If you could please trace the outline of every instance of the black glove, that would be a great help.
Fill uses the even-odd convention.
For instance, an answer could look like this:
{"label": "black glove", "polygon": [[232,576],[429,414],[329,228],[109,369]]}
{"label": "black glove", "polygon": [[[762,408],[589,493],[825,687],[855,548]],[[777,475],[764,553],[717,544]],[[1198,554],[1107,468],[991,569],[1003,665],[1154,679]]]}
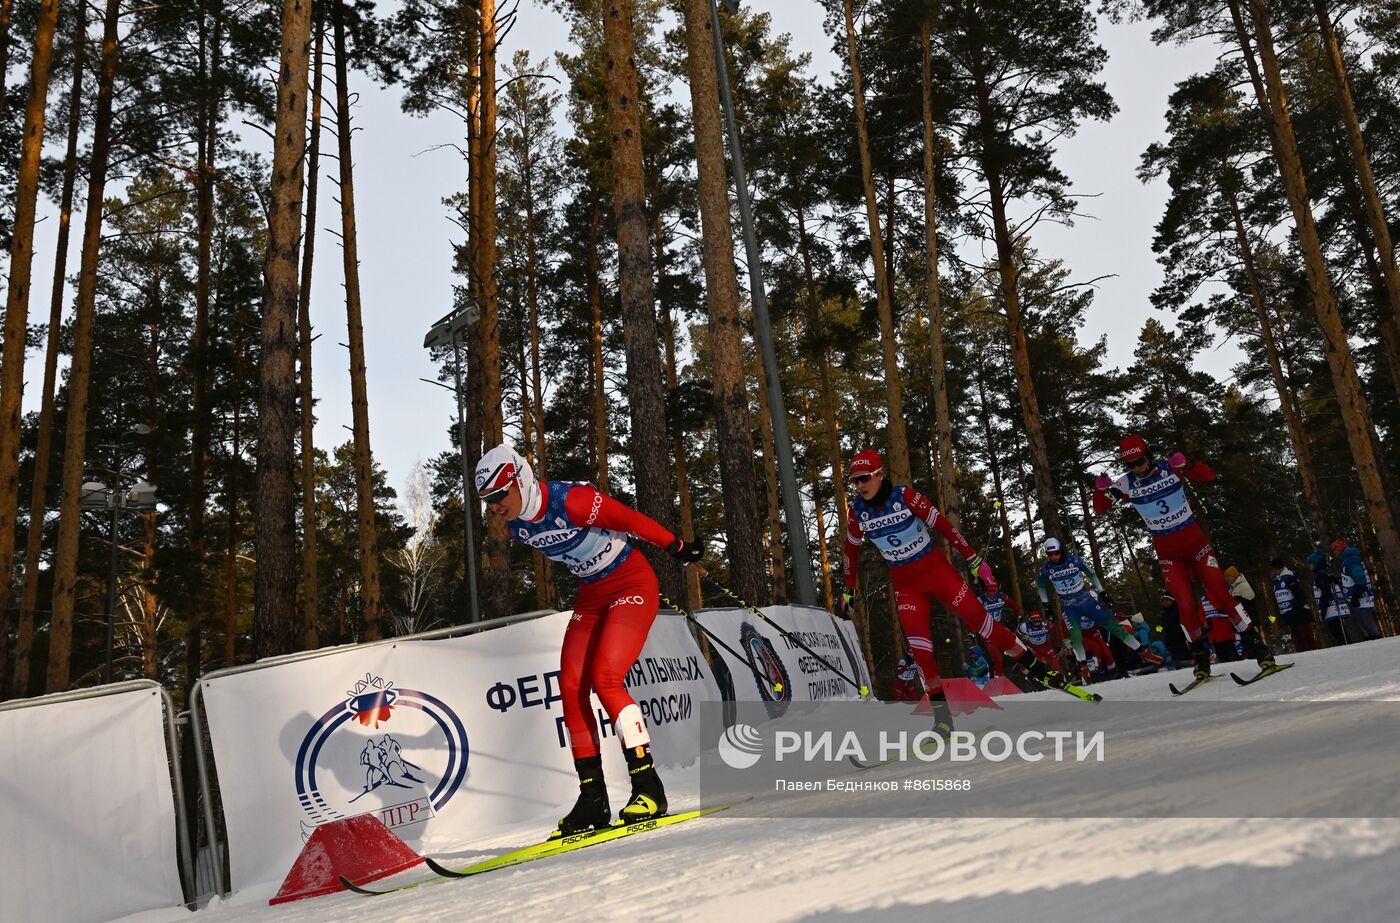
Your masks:
{"label": "black glove", "polygon": [[702,560],[704,553],[704,545],[698,540],[686,542],[677,537],[667,548],[667,552],[676,558],[683,564],[697,564]]}

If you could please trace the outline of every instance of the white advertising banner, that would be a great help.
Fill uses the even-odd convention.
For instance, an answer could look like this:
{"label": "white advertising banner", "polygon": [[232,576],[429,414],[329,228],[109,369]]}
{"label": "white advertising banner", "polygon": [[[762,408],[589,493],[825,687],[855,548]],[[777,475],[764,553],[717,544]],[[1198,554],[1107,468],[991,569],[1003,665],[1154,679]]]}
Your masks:
{"label": "white advertising banner", "polygon": [[97,697],[62,701],[0,711],[0,895],[0,920],[78,923],[108,920],[143,911],[181,905],[184,899],[179,878],[174,801],[166,747],[162,699],[155,686]]}
{"label": "white advertising banner", "polygon": [[[859,699],[858,690],[839,674],[869,685],[853,633],[849,638],[837,627],[837,622],[826,610],[797,606],[772,606],[760,611],[790,635],[785,634],[747,609],[705,609],[694,614],[705,627],[746,659],[738,661],[728,650],[715,646],[731,673],[737,701],[763,701],[778,710],[785,702]],[[802,649],[793,638],[810,648],[812,653]]]}
{"label": "white advertising banner", "polygon": [[864,684],[867,689],[874,689],[858,631],[854,623],[847,619],[833,617],[833,621],[846,645],[844,651],[849,661],[853,659],[858,672],[850,675]]}
{"label": "white advertising banner", "polygon": [[[500,825],[535,819],[551,824],[572,805],[578,787],[562,719],[558,666],[561,643],[571,613],[560,613],[459,638],[386,644],[214,678],[202,684],[228,834],[232,887],[282,880],[316,825],[371,812],[419,852],[445,849]],[[676,766],[694,761],[700,752],[696,703],[718,699],[718,689],[685,624],[677,617],[659,616],[626,683],[647,718],[658,763]],[[613,730],[595,696],[607,776],[619,806],[628,788],[624,761]]]}

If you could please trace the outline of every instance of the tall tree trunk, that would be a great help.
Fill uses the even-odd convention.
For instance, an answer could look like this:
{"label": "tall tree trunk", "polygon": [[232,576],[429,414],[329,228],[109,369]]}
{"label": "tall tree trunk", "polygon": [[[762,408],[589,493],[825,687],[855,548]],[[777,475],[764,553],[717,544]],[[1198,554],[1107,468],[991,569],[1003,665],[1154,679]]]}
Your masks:
{"label": "tall tree trunk", "polygon": [[[814,511],[816,519],[825,608],[835,612],[835,600],[825,515],[819,492],[820,471],[814,471],[811,487],[814,500]],[[812,444],[813,436],[811,397],[810,389],[803,388],[803,436],[807,445]]]}
{"label": "tall tree trunk", "polygon": [[761,358],[755,355],[755,377],[758,383],[759,415],[762,439],[764,479],[766,487],[766,506],[769,521],[767,535],[769,579],[772,586],[772,600],[778,604],[785,604],[787,600],[782,523],[771,408],[766,387],[765,372]]}
{"label": "tall tree trunk", "polygon": [[1254,259],[1252,247],[1247,234],[1237,196],[1232,189],[1225,189],[1225,193],[1230,205],[1237,241],[1254,308],[1260,324],[1261,335],[1288,432],[1317,541],[1323,542],[1329,534],[1311,457],[1311,451],[1306,432],[1293,390],[1284,374],[1270,316]]}
{"label": "tall tree trunk", "polygon": [[242,459],[242,400],[243,364],[245,353],[244,338],[241,329],[237,335],[233,361],[234,383],[232,402],[233,409],[231,455],[231,463],[227,488],[227,525],[224,564],[224,635],[225,639],[224,666],[232,666],[238,661],[236,656],[238,599],[237,554],[239,540],[239,523],[240,481],[238,469]]}
{"label": "tall tree trunk", "polygon": [[296,639],[296,567],[293,456],[297,396],[295,367],[299,248],[301,231],[311,12],[310,0],[283,0],[279,77],[261,336],[256,520],[255,525],[255,591],[253,653],[255,658],[292,651]]}
{"label": "tall tree trunk", "polygon": [[13,0],[0,0],[0,117],[7,111],[6,77],[8,73],[9,57],[9,36],[11,27]]}
{"label": "tall tree trunk", "polygon": [[311,100],[310,136],[306,188],[305,225],[298,302],[300,469],[302,500],[302,592],[304,649],[319,648],[319,590],[314,433],[313,342],[310,308],[315,250],[324,69],[325,32],[323,14],[317,10]]}
{"label": "tall tree trunk", "polygon": [[1364,202],[1366,218],[1374,239],[1384,281],[1384,291],[1387,297],[1393,323],[1400,323],[1400,268],[1397,264],[1388,223],[1374,177],[1353,98],[1339,41],[1329,14],[1326,0],[1314,0],[1314,5],[1338,97],[1354,166]]}
{"label": "tall tree trunk", "polygon": [[[480,47],[479,96],[480,132],[477,266],[479,275],[481,318],[478,324],[481,348],[483,438],[488,449],[504,442],[503,395],[499,322],[497,212],[497,117],[496,78],[498,38],[495,0],[480,0]],[[482,586],[487,610],[502,615],[509,614],[513,605],[508,533],[504,518],[492,516],[487,519]]]}
{"label": "tall tree trunk", "polygon": [[922,92],[924,192],[928,268],[927,283],[933,401],[935,424],[933,439],[936,485],[939,505],[955,525],[961,520],[952,452],[951,421],[947,382],[947,365],[943,342],[943,326],[944,320],[938,263],[936,188],[933,115],[933,90],[931,56],[931,21],[925,18],[920,25],[923,88]]}
{"label": "tall tree trunk", "polygon": [[102,60],[94,117],[83,244],[74,326],[74,345],[68,379],[68,417],[63,459],[63,485],[55,562],[46,692],[66,691],[70,681],[70,660],[83,475],[92,350],[92,332],[103,215],[103,204],[111,139],[113,85],[117,65],[120,0],[106,0]]}
{"label": "tall tree trunk", "polygon": [[[86,46],[87,15],[85,5],[79,5],[74,19],[72,84],[70,92],[68,130],[61,192],[40,414],[26,548],[23,589],[17,630],[12,695],[23,698],[27,693],[30,674],[30,660],[39,585],[39,563],[42,547],[49,474],[52,452],[53,421],[58,358],[77,163],[77,150],[81,126],[82,81]],[[4,610],[0,609],[0,673],[4,662]],[[0,44],[6,39],[0,33]]]}
{"label": "tall tree trunk", "polygon": [[754,473],[754,454],[739,304],[739,295],[720,109],[720,93],[709,0],[684,0],[688,68],[698,175],[698,194],[702,225],[702,248],[710,338],[710,373],[713,389],[727,551],[735,592],[755,605],[765,605],[770,595],[759,550],[762,531]]}
{"label": "tall tree trunk", "polygon": [[861,169],[872,255],[872,268],[875,282],[881,333],[882,354],[888,404],[887,453],[888,474],[895,483],[908,484],[911,476],[909,451],[903,412],[901,377],[890,287],[891,282],[886,273],[886,262],[873,177],[873,171],[865,108],[862,74],[860,66],[852,0],[844,0],[844,9],[849,61],[853,84],[853,96]]}
{"label": "tall tree trunk", "polygon": [[601,229],[602,217],[601,206],[595,202],[592,212],[588,253],[588,291],[591,310],[591,340],[592,360],[590,364],[592,385],[591,415],[596,459],[597,485],[604,493],[608,493],[610,481],[609,470],[607,405],[605,386],[606,381],[603,349],[601,268],[598,254],[601,243]]}
{"label": "tall tree trunk", "polygon": [[[530,384],[535,411],[533,432],[523,434],[527,441],[533,438],[535,449],[535,470],[537,477],[543,480],[547,475],[546,444],[540,346],[538,255],[535,233],[536,207],[534,188],[536,162],[531,155],[524,172],[526,233],[526,290],[528,309],[528,325],[530,340]],[[550,608],[553,602],[552,583],[552,561],[543,555],[534,555],[536,562],[536,603],[539,608]],[[522,107],[523,116],[521,125],[523,149],[528,152],[534,151],[533,121],[530,117],[528,107]]]}
{"label": "tall tree trunk", "polygon": [[814,273],[810,237],[806,227],[805,205],[800,202],[795,206],[799,233],[798,242],[802,262],[804,281],[804,300],[809,338],[817,359],[823,427],[825,431],[825,447],[833,478],[837,519],[837,533],[843,540],[847,530],[848,507],[844,473],[845,467],[841,449],[839,424],[835,406],[836,395],[831,381],[830,360],[824,336],[820,310],[821,306]]}
{"label": "tall tree trunk", "polygon": [[[674,498],[659,352],[654,291],[647,224],[641,137],[640,91],[634,53],[633,12],[636,0],[606,0],[603,27],[614,186],[614,214],[617,226],[619,284],[627,365],[632,451],[639,510],[668,528],[674,528]],[[670,557],[653,556],[662,590],[674,598],[681,592],[680,569]]]}
{"label": "tall tree trunk", "polygon": [[[380,562],[375,511],[373,463],[370,434],[354,194],[352,135],[348,82],[348,61],[342,0],[333,7],[337,99],[336,103],[343,257],[350,365],[358,543],[361,581],[361,614],[365,640],[378,640],[383,634]],[[497,384],[499,386],[499,358],[497,354]]]}
{"label": "tall tree trunk", "polygon": [[200,136],[198,141],[197,188],[197,235],[195,321],[189,361],[193,376],[189,539],[193,562],[193,607],[186,619],[186,692],[193,688],[202,670],[202,631],[209,570],[205,550],[205,522],[208,488],[208,452],[210,417],[209,395],[208,326],[211,295],[211,266],[215,213],[217,144],[221,105],[220,67],[222,36],[222,6],[216,3],[213,22],[209,24],[202,10],[199,22],[199,61],[202,97],[199,107]]}
{"label": "tall tree trunk", "polygon": [[[681,535],[693,538],[695,534],[693,518],[693,503],[688,476],[687,453],[684,443],[684,434],[678,430],[672,436],[678,492]],[[661,318],[665,350],[666,387],[669,395],[674,396],[678,388],[675,327],[673,313],[663,304]],[[702,605],[702,596],[698,573],[695,568],[685,568],[683,572],[686,592],[686,607],[692,611]],[[659,237],[660,220],[658,215],[655,224],[658,230],[657,248],[659,269],[664,248]]]}
{"label": "tall tree trunk", "polygon": [[58,0],[40,0],[28,98],[17,173],[15,209],[9,256],[9,279],[0,362],[0,672],[5,662],[16,540],[21,414],[34,231],[52,49],[58,13]]}
{"label": "tall tree trunk", "polygon": [[1349,445],[1368,512],[1391,580],[1400,574],[1400,537],[1381,476],[1382,463],[1374,438],[1374,426],[1339,312],[1312,212],[1279,65],[1274,48],[1268,11],[1261,0],[1248,0],[1263,71],[1261,82],[1240,13],[1240,0],[1229,0],[1239,41],[1254,82],[1259,103],[1269,128],[1275,155],[1295,221],[1325,351]]}
{"label": "tall tree trunk", "polygon": [[1031,365],[1019,290],[1019,272],[1018,259],[1007,214],[1007,199],[999,164],[992,153],[995,149],[989,89],[981,70],[974,70],[979,121],[983,139],[982,168],[988,187],[998,261],[1000,287],[1007,315],[1008,333],[1024,429],[1027,439],[1041,517],[1047,535],[1061,535],[1062,531],[1059,508]]}
{"label": "tall tree trunk", "polygon": [[1019,607],[1023,605],[1015,552],[1014,537],[1008,517],[1006,494],[1003,485],[1000,460],[995,447],[994,436],[991,425],[991,413],[985,383],[985,356],[979,350],[976,364],[979,401],[979,414],[988,451],[988,462],[992,477],[998,515],[1005,547],[1008,581],[1011,587],[1013,597]]}

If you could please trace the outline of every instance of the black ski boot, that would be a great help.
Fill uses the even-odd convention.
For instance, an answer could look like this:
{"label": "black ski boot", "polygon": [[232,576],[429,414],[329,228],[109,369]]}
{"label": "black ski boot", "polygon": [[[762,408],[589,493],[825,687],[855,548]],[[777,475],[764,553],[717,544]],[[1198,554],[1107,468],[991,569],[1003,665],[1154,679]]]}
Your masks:
{"label": "black ski boot", "polygon": [[1276,667],[1275,657],[1265,641],[1262,633],[1257,623],[1253,623],[1241,634],[1246,658],[1257,660],[1261,671],[1270,670]]}
{"label": "black ski boot", "polygon": [[934,719],[933,732],[945,741],[950,741],[952,733],[955,729],[953,715],[943,692],[939,691],[929,697],[933,708]]}
{"label": "black ski boot", "polygon": [[665,815],[668,807],[663,785],[657,773],[652,755],[648,744],[624,750],[632,785],[632,797],[620,812],[619,818],[625,825]]}
{"label": "black ski boot", "polygon": [[1191,646],[1191,652],[1194,663],[1193,675],[1196,680],[1203,680],[1211,677],[1211,647],[1205,634]]}
{"label": "black ski boot", "polygon": [[1033,682],[1038,685],[1059,689],[1063,689],[1069,684],[1069,680],[1059,672],[1052,669],[1035,657],[1033,652],[1027,650],[1014,660],[1029,678]]}
{"label": "black ski boot", "polygon": [[611,813],[607,790],[603,777],[601,756],[593,756],[574,760],[580,783],[580,794],[572,810],[560,820],[556,835],[561,837],[596,829],[607,828],[611,823]]}

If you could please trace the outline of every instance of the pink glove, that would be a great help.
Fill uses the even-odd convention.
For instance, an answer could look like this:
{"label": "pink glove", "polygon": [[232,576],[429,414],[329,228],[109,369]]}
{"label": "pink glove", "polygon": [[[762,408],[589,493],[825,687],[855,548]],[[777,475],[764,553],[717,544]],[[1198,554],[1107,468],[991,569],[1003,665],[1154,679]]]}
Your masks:
{"label": "pink glove", "polygon": [[976,555],[969,562],[969,566],[973,574],[979,579],[989,592],[994,592],[997,587],[997,582],[990,567],[980,555]]}
{"label": "pink glove", "polygon": [[1184,469],[1188,463],[1186,456],[1179,451],[1172,454],[1168,459],[1169,467],[1178,471]]}
{"label": "pink glove", "polygon": [[1108,475],[1100,474],[1095,477],[1094,484],[1096,490],[1105,491],[1112,487],[1112,480]]}

